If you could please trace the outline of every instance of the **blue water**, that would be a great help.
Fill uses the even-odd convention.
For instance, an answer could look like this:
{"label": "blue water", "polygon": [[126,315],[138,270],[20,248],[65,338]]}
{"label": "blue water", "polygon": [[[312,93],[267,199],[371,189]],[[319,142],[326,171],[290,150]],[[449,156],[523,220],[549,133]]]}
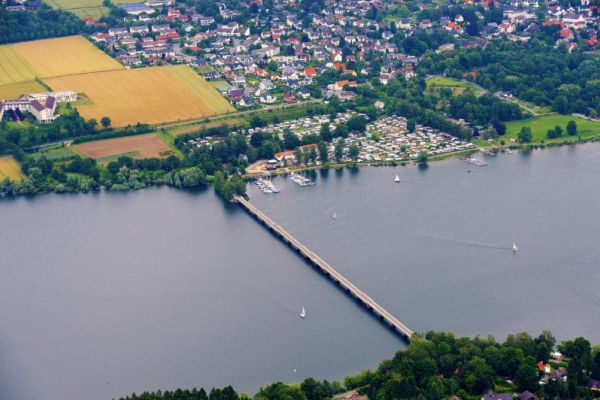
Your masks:
{"label": "blue water", "polygon": [[[0,201],[0,274],[0,385],[3,399],[109,399],[144,390],[233,385],[236,389],[251,392],[269,381],[301,381],[305,376],[334,379],[374,366],[404,346],[402,341],[237,207],[225,204],[209,190],[194,192],[157,188],[138,192],[77,195],[49,195]],[[252,201],[415,331],[450,330],[462,335],[494,335],[501,340],[508,332],[551,330],[559,339],[584,335],[593,342],[600,342],[600,283],[599,208],[600,144],[489,157],[490,166],[478,168],[454,160],[432,163],[426,170],[411,166],[321,172],[316,175],[317,186],[302,188],[283,178],[275,179],[282,193],[268,196],[249,186]],[[302,305],[307,309],[307,319],[297,317]],[[514,240],[520,248],[515,256],[510,249]],[[399,185],[392,182],[397,172],[403,180]]]}

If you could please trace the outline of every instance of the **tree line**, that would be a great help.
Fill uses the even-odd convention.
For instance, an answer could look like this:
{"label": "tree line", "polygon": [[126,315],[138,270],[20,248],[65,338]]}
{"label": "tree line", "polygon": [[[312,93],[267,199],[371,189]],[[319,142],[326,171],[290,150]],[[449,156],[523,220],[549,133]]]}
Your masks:
{"label": "tree line", "polygon": [[[437,333],[431,331],[422,336],[415,336],[406,349],[397,352],[393,358],[382,362],[375,371],[364,371],[356,375],[346,377],[343,384],[307,378],[300,383],[286,384],[279,382],[264,386],[252,397],[244,393],[237,393],[231,386],[221,389],[213,389],[208,393],[203,389],[148,392],[130,395],[120,400],[322,400],[329,399],[346,390],[354,389],[374,400],[395,400],[406,399],[433,400],[457,396],[461,398],[477,398],[489,390],[520,392],[529,391],[542,398],[551,399],[592,399],[592,393],[585,383],[589,378],[600,379],[600,344],[592,348],[589,341],[581,337],[558,344],[550,332],[544,331],[536,339],[525,333],[509,335],[504,342],[497,342],[493,337],[483,338],[456,337],[453,333]],[[565,368],[568,379],[549,379],[546,384],[540,386],[539,381],[544,374],[536,365],[540,362],[550,363],[553,369]],[[550,354],[556,349],[565,356],[564,360],[552,360]]]}
{"label": "tree line", "polygon": [[40,10],[36,12],[28,11],[7,11],[2,7],[0,7],[0,44],[10,43],[40,39],[58,37],[79,34],[84,31],[84,22],[73,14],[69,12],[60,10],[54,10],[45,4],[39,2]]}

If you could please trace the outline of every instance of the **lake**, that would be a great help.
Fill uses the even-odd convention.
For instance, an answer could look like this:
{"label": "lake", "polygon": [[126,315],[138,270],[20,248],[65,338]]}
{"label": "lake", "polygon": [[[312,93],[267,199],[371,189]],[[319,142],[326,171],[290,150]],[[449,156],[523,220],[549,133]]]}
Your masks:
{"label": "lake", "polygon": [[[308,376],[335,379],[373,367],[405,346],[401,340],[236,206],[224,204],[210,189],[189,193],[164,187],[135,192],[76,195],[49,195],[0,201],[1,253],[0,310],[0,384],[7,399],[109,399],[146,390],[232,385],[238,389],[252,393],[267,382],[299,381]],[[317,172],[315,186],[302,188],[285,178],[274,178],[282,193],[265,195],[249,184],[251,201],[415,331],[450,330],[462,335],[492,335],[503,340],[508,332],[551,330],[560,340],[583,335],[593,342],[600,342],[600,283],[599,208],[600,144],[488,157],[489,166],[477,168],[453,159],[430,164],[425,170],[414,166]],[[307,319],[297,317],[302,307],[306,307]],[[517,255],[511,251],[513,240],[520,247]],[[403,179],[398,185],[392,182],[396,173]]]}

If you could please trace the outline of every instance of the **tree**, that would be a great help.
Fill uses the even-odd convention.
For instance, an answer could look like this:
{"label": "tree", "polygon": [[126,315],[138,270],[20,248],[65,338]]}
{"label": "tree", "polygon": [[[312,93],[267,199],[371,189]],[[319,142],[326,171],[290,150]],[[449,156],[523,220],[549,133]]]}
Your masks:
{"label": "tree", "polygon": [[463,375],[464,384],[468,391],[474,393],[481,393],[490,388],[493,382],[493,378],[494,376],[492,368],[481,358],[476,356],[464,366]]}
{"label": "tree", "polygon": [[355,132],[359,132],[361,133],[365,131],[367,122],[366,118],[365,118],[361,116],[353,115],[347,122],[347,126],[349,130]]}
{"label": "tree", "polygon": [[108,129],[111,125],[111,120],[109,117],[105,116],[106,117],[102,117],[100,122],[104,129]]}
{"label": "tree", "polygon": [[328,146],[326,142],[322,141],[318,143],[318,145],[319,157],[321,161],[321,163],[325,164],[329,161],[328,156]]}
{"label": "tree", "polygon": [[321,125],[320,134],[322,140],[326,142],[330,142],[333,138],[330,125],[329,123],[325,123]]}
{"label": "tree", "polygon": [[414,119],[409,119],[407,122],[407,128],[408,132],[413,133],[416,129],[416,123]]}
{"label": "tree", "polygon": [[497,134],[501,136],[505,134],[506,132],[506,125],[504,122],[497,120],[495,121],[493,121],[493,126],[496,131]]}
{"label": "tree", "polygon": [[301,148],[299,147],[297,147],[294,151],[294,157],[296,161],[298,164],[302,164],[304,159],[304,156]]}
{"label": "tree", "polygon": [[529,126],[525,126],[521,128],[521,129],[518,136],[518,140],[522,143],[527,143],[531,142],[533,137],[532,134],[531,128]]}
{"label": "tree", "polygon": [[341,123],[337,125],[334,131],[334,136],[337,137],[341,137],[343,138],[348,136],[348,127],[346,124],[342,123]]}
{"label": "tree", "polygon": [[286,128],[283,133],[283,138],[284,148],[287,149],[294,149],[300,145],[300,140],[297,135],[292,132],[289,128]]}
{"label": "tree", "polygon": [[359,146],[358,148],[357,144],[353,143],[349,148],[348,155],[353,161],[356,161],[358,157],[360,151],[359,150]]}
{"label": "tree", "polygon": [[342,161],[345,144],[345,141],[342,139],[340,139],[336,145],[334,150],[334,154],[335,158],[338,163]]}
{"label": "tree", "polygon": [[567,129],[568,136],[573,136],[577,135],[577,126],[575,121],[574,120],[570,120],[567,124],[566,130]]}
{"label": "tree", "polygon": [[570,107],[568,99],[566,97],[561,95],[562,96],[557,96],[552,104],[552,106],[553,110],[558,112],[561,114],[568,114],[570,111]]}
{"label": "tree", "polygon": [[556,137],[560,137],[561,136],[563,131],[561,127],[557,125],[556,125],[554,130],[555,130]]}
{"label": "tree", "polygon": [[516,373],[514,380],[517,385],[518,391],[523,391],[528,390],[532,392],[536,391],[538,387],[538,381],[539,379],[537,370],[535,364],[535,360],[533,365],[529,362],[525,362],[521,364]]}
{"label": "tree", "polygon": [[313,147],[312,146],[308,152],[308,157],[309,159],[312,163],[316,162],[317,156],[317,152],[315,148]]}
{"label": "tree", "polygon": [[417,160],[419,164],[423,165],[427,164],[428,160],[428,152],[426,151],[422,151],[418,153]]}

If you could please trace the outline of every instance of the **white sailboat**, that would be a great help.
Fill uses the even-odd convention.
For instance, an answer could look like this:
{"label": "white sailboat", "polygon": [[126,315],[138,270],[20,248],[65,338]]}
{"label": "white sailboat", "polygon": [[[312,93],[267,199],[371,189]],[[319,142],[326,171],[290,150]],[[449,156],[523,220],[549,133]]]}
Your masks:
{"label": "white sailboat", "polygon": [[332,216],[332,219],[335,219],[336,217],[336,212],[334,212]]}
{"label": "white sailboat", "polygon": [[304,319],[306,315],[306,313],[304,307],[302,307],[302,310],[300,314],[299,313],[300,318],[303,318]]}
{"label": "white sailboat", "polygon": [[513,242],[513,244],[512,248],[513,254],[517,253],[518,249],[516,243],[517,242]]}
{"label": "white sailboat", "polygon": [[401,181],[398,175],[396,174],[394,181],[395,183],[399,183]]}

